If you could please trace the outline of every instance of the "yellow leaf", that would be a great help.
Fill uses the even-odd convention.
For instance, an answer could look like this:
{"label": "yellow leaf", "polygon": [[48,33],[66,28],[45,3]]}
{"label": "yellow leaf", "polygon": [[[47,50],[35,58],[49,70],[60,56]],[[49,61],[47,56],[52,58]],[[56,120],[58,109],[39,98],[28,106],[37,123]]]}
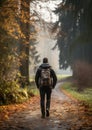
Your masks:
{"label": "yellow leaf", "polygon": [[3,116],[6,118],[4,119],[9,119],[8,115]]}

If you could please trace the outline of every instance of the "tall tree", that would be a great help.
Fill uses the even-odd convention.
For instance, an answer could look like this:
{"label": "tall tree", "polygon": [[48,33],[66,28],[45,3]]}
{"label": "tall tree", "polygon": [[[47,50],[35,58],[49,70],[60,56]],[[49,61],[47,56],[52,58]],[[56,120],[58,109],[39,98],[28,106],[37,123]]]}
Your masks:
{"label": "tall tree", "polygon": [[[14,65],[16,60],[17,62],[15,63],[18,63],[17,51],[16,46],[18,42],[18,38],[17,35],[19,34],[18,30],[19,32],[19,27],[17,23],[16,16],[17,16],[16,13],[17,8],[18,10],[17,6],[17,2],[16,2],[13,0],[12,3],[8,0],[3,0],[5,1],[0,1],[1,2],[0,9],[0,65],[1,69],[0,73],[1,77],[0,75],[2,81],[6,79],[11,80],[9,79],[13,80],[15,79],[19,64]],[[14,70],[14,71],[11,70],[15,69]],[[6,63],[7,60],[7,65]],[[13,5],[14,3],[14,7]]]}
{"label": "tall tree", "polygon": [[21,59],[21,65],[20,67],[21,75],[24,76],[26,81],[24,82],[29,82],[29,49],[30,35],[30,0],[20,0],[20,28],[23,35],[23,37],[20,37],[20,55],[22,56]]}
{"label": "tall tree", "polygon": [[[6,64],[4,69],[4,61],[6,61],[6,59],[9,61],[10,65],[11,66],[12,64],[12,67],[16,65],[14,65],[15,62],[18,63],[17,70],[19,67],[19,65],[21,65],[20,67],[20,71],[23,78],[24,76],[27,82],[29,81],[29,53],[30,43],[33,38],[34,40],[34,35],[33,31],[36,32],[35,29],[32,31],[31,27],[35,25],[33,25],[33,20],[31,19],[30,21],[30,16],[33,17],[33,15],[30,11],[30,0],[14,0],[11,2],[10,0],[6,0],[4,1],[0,1],[0,36],[1,39],[0,44],[0,57],[1,55],[0,60],[0,65],[2,69],[1,70],[3,70],[3,69],[9,71],[6,73],[10,73],[9,69],[8,68]],[[11,58],[10,62],[9,60],[12,56],[15,58],[14,63],[10,63],[13,61]],[[17,73],[16,69],[15,68],[16,73],[15,74],[15,78],[17,74]],[[12,73],[14,72],[13,70]],[[20,61],[20,64],[19,63]]]}
{"label": "tall tree", "polygon": [[91,56],[92,55],[92,51],[90,49],[92,46],[92,41],[91,43],[92,37],[92,30],[91,32],[92,26],[92,1],[90,0],[84,0],[86,1],[80,0],[63,0],[59,6],[56,10],[55,13],[57,13],[59,16],[59,22],[58,20],[59,26],[59,34],[57,40],[57,45],[59,46],[60,52],[60,56],[59,54],[60,60],[60,66],[61,68],[65,68],[69,66],[72,66],[76,60],[80,60],[85,61],[91,63],[92,63]]}

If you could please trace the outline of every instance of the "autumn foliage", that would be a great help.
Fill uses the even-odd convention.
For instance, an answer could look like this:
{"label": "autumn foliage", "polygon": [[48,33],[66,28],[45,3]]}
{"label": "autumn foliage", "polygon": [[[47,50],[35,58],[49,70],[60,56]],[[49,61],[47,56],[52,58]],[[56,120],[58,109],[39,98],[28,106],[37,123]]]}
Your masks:
{"label": "autumn foliage", "polygon": [[[20,93],[24,93],[24,89],[23,92],[20,87],[24,87],[26,85],[26,81],[29,82],[28,79],[29,81],[29,51],[33,51],[30,48],[34,47],[33,38],[35,42],[35,35],[34,30],[36,33],[33,20],[30,20],[30,16],[33,17],[33,16],[30,11],[30,2],[32,1],[20,0],[1,0],[0,3],[0,94],[1,100],[0,105],[5,104],[7,104],[11,102],[18,102],[18,98],[20,101],[22,94]],[[33,27],[34,28],[33,32],[29,31],[32,30],[29,28]],[[31,58],[31,59],[35,57],[35,55]],[[25,83],[22,82],[24,79]],[[32,46],[31,44],[32,41]],[[35,50],[36,52],[36,47]]]}

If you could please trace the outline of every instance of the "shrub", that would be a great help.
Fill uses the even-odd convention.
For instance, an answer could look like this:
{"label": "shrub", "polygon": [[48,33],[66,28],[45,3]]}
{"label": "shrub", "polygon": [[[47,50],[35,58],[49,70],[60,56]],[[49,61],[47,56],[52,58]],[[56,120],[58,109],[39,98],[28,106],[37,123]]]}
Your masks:
{"label": "shrub", "polygon": [[0,99],[1,97],[0,105],[6,104],[17,103],[23,102],[24,100],[28,99],[28,96],[27,91],[26,91],[22,88],[20,88],[19,84],[15,81],[10,81],[6,82],[2,82],[0,85]]}
{"label": "shrub", "polygon": [[83,88],[83,87],[90,86],[92,85],[92,65],[89,64],[85,62],[78,61],[74,64],[73,68],[74,72],[75,79],[76,78],[79,85],[80,86]]}

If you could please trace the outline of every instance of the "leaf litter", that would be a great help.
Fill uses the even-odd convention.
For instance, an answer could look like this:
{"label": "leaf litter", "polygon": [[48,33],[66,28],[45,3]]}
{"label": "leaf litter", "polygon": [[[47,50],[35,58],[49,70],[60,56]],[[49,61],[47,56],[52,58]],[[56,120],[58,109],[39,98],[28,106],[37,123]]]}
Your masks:
{"label": "leaf litter", "polygon": [[[41,117],[39,101],[40,101],[40,97],[39,96],[35,96],[26,102],[22,104],[9,105],[5,106],[0,106],[0,130],[7,130],[5,129],[14,130],[12,129],[19,130],[23,130],[21,129],[30,130],[39,130],[43,129],[52,130],[88,130],[92,130],[92,112],[88,111],[86,106],[86,112],[85,110],[85,106],[81,105],[79,102],[75,102],[72,100],[63,100],[63,97],[62,100],[58,99],[58,96],[57,98],[52,97],[51,104],[50,117],[48,118],[42,119]],[[62,97],[62,94],[61,95]]]}

